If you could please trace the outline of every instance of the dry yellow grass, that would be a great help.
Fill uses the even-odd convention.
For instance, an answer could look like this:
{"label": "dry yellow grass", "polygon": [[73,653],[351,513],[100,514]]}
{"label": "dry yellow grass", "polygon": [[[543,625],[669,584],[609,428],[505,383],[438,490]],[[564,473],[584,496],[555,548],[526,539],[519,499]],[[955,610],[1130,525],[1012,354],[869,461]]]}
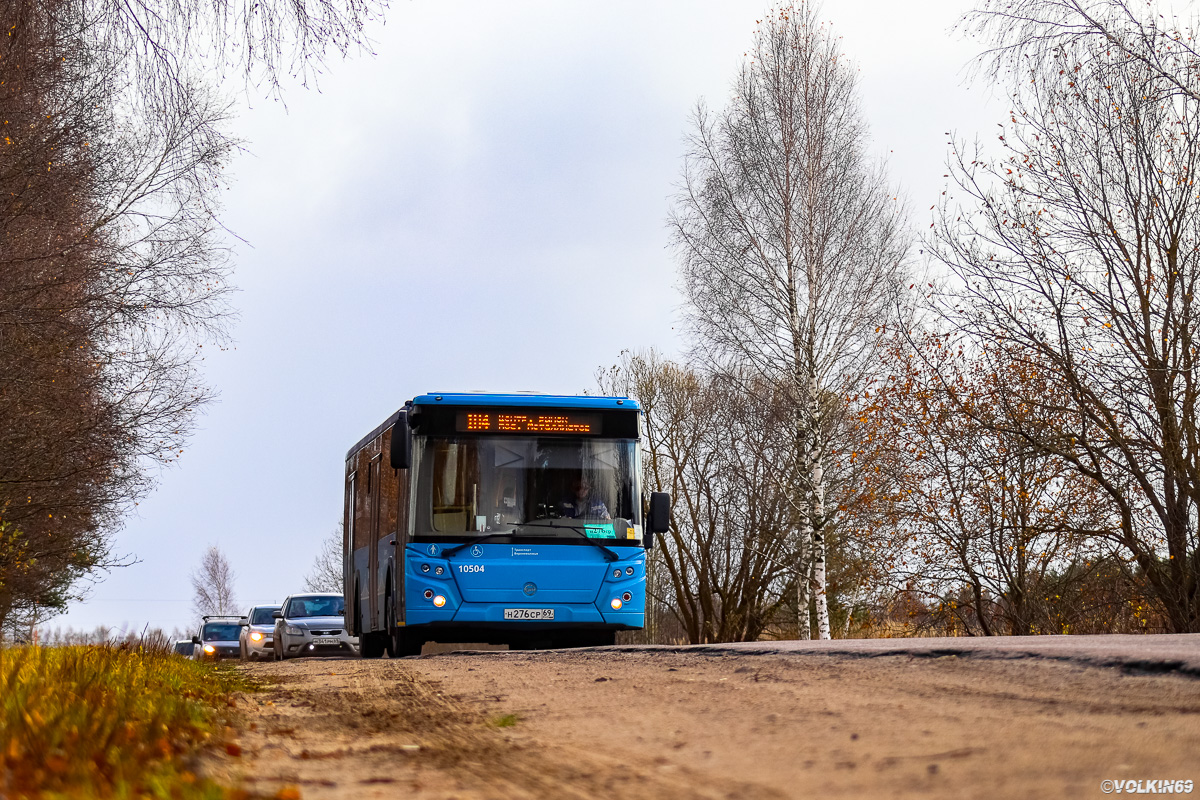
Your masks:
{"label": "dry yellow grass", "polygon": [[176,798],[184,800],[245,796],[244,792],[228,789],[196,776],[187,767],[188,758],[203,746],[216,742],[232,704],[232,692],[248,687],[232,669],[190,661],[153,646],[0,647],[0,797],[45,800],[53,798]]}

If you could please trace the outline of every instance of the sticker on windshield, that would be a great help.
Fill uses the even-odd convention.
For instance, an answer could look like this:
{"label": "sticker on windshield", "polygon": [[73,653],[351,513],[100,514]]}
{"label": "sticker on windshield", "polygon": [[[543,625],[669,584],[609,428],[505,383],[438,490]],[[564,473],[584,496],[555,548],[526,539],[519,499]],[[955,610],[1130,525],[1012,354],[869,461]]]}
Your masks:
{"label": "sticker on windshield", "polygon": [[616,538],[616,535],[613,524],[609,523],[603,524],[584,524],[585,532],[588,538]]}

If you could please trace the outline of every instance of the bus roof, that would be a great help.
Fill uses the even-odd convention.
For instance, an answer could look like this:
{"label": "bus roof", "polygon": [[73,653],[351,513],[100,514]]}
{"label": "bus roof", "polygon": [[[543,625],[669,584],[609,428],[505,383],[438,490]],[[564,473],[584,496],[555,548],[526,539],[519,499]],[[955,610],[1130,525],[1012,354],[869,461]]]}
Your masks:
{"label": "bus roof", "polygon": [[640,410],[638,403],[627,397],[601,396],[571,396],[565,395],[478,393],[430,393],[413,398],[413,405],[455,405],[503,407],[509,406],[583,409],[613,409]]}
{"label": "bus roof", "polygon": [[[640,407],[636,400],[618,396],[586,396],[519,394],[463,393],[429,393],[416,397],[411,401],[413,405],[435,405],[503,407],[508,406],[583,409],[619,409],[640,411]],[[361,439],[347,452],[346,461],[350,460],[365,446],[394,424],[403,408],[392,414],[382,423]]]}

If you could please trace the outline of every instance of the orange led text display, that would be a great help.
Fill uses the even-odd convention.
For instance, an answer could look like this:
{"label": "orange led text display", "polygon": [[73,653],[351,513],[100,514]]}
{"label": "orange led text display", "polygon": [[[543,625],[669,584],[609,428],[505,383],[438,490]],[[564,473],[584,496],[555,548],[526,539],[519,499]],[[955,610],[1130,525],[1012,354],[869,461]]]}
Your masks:
{"label": "orange led text display", "polygon": [[599,433],[598,415],[590,414],[503,412],[498,411],[459,412],[457,420],[457,430],[463,432],[520,433],[545,434],[588,434]]}

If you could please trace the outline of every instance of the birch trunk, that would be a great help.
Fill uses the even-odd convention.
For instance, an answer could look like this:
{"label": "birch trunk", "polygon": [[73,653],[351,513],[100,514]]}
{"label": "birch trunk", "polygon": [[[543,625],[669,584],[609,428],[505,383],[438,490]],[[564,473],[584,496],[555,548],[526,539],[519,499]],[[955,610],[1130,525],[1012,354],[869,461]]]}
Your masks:
{"label": "birch trunk", "polygon": [[815,594],[814,598],[819,639],[826,640],[831,639],[831,633],[828,606],[826,572],[826,548],[824,536],[824,495],[825,491],[823,462],[818,455],[812,472],[814,501],[813,506],[813,587]]}
{"label": "birch trunk", "polygon": [[816,374],[812,372],[809,379],[810,422],[811,426],[809,459],[812,502],[809,523],[812,529],[813,588],[819,640],[827,640],[831,638],[828,604],[826,573],[826,548],[824,536],[825,518],[824,498],[826,488],[822,452],[820,402]]}
{"label": "birch trunk", "polygon": [[806,512],[802,517],[800,529],[799,555],[796,572],[798,619],[798,638],[802,640],[811,639],[810,609],[811,603],[811,549],[812,539],[811,518]]}

